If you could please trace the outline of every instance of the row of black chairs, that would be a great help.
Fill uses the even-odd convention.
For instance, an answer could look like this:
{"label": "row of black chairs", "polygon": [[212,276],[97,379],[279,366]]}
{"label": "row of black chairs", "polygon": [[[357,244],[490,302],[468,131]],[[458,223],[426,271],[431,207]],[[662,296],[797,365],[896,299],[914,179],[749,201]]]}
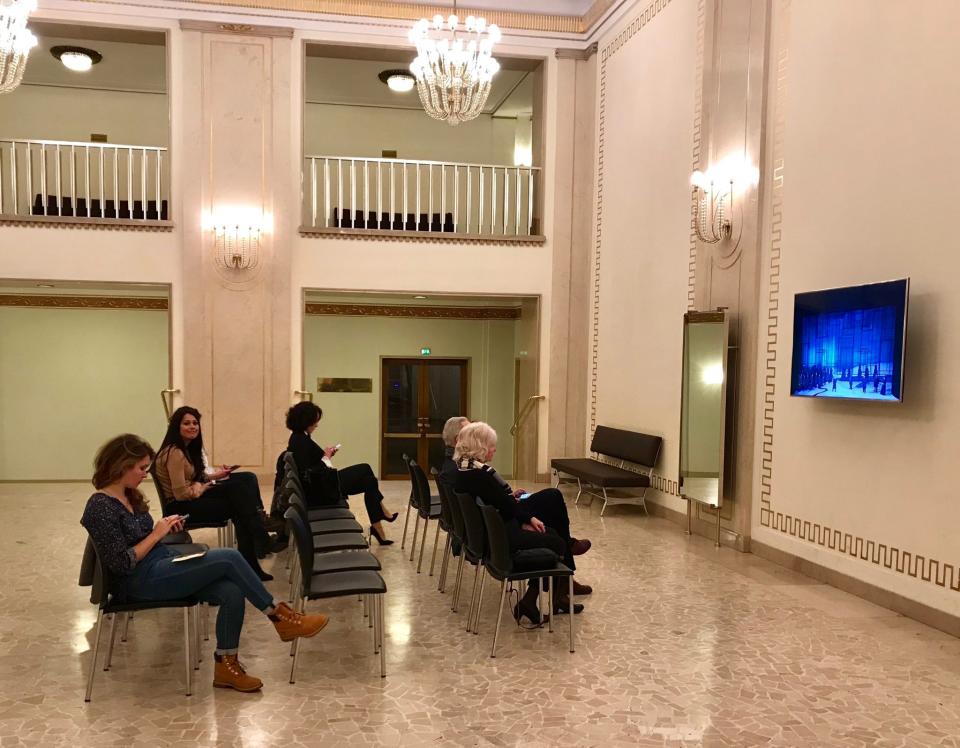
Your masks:
{"label": "row of black chairs", "polygon": [[[458,561],[451,610],[457,613],[463,582],[464,563],[474,566],[474,582],[468,609],[466,631],[478,634],[483,598],[484,571],[501,585],[500,600],[490,656],[495,659],[504,606],[508,590],[515,583],[552,579],[548,593],[549,611],[553,612],[556,587],[560,579],[567,578],[570,599],[573,600],[573,571],[560,561],[547,568],[522,569],[510,548],[506,527],[496,508],[480,504],[475,497],[458,492],[450,493],[439,479],[436,469],[431,469],[437,491],[436,495],[431,495],[428,481],[423,470],[415,460],[403,455],[411,478],[412,491],[407,513],[407,522],[411,508],[417,511],[410,560],[413,560],[419,519],[425,519],[418,568],[420,572],[430,519],[437,519],[433,553],[435,559],[441,529],[446,533],[438,586],[440,593],[445,592],[449,562],[452,555],[458,555]],[[575,652],[575,622],[572,612],[569,617],[570,652]],[[542,598],[545,585],[541,583],[539,607],[543,609]],[[553,632],[553,615],[547,618],[549,631]],[[432,561],[429,574],[433,575],[434,565]]]}
{"label": "row of black chairs", "polygon": [[454,225],[453,214],[449,212],[443,213],[400,213],[381,212],[378,217],[377,211],[368,211],[333,208],[332,222],[334,227],[360,229],[372,229],[402,231],[419,231],[424,232],[451,233],[455,230]]}
{"label": "row of black chairs", "polygon": [[148,200],[144,209],[144,200],[135,200],[131,203],[127,200],[107,199],[101,202],[100,198],[92,198],[89,202],[83,197],[76,198],[75,205],[72,197],[66,196],[46,195],[46,206],[42,195],[38,193],[35,197],[31,210],[32,215],[37,216],[87,217],[94,218],[146,220],[168,220],[168,200],[160,200],[159,212],[156,200]]}
{"label": "row of black chairs", "polygon": [[[292,454],[288,452],[283,455],[284,474],[283,487],[289,507],[285,512],[292,550],[297,555],[291,563],[290,600],[301,613],[308,601],[358,595],[364,601],[364,613],[373,631],[374,653],[380,655],[381,678],[386,676],[383,634],[384,628],[384,603],[387,587],[380,573],[381,563],[369,550],[368,540],[364,537],[362,528],[343,499],[336,507],[308,508],[298,470]],[[290,683],[295,682],[300,646],[300,638],[291,644],[292,661]]]}

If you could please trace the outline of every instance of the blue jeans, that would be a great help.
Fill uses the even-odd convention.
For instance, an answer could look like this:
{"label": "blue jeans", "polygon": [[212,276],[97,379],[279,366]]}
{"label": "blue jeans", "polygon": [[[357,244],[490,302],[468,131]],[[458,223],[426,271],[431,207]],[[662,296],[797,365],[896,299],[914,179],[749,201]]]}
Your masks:
{"label": "blue jeans", "polygon": [[244,616],[246,599],[262,611],[274,605],[273,598],[239,552],[234,549],[212,548],[203,557],[178,563],[172,561],[176,554],[170,549],[158,545],[138,564],[133,573],[126,581],[127,594],[132,600],[155,601],[193,597],[219,606],[216,624],[217,649],[221,651],[235,651],[238,647]]}

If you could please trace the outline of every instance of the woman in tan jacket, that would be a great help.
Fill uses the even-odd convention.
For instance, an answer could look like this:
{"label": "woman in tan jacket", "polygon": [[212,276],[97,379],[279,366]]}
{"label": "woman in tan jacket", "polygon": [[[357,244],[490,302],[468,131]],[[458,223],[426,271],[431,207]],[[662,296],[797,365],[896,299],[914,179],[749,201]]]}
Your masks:
{"label": "woman in tan jacket", "polygon": [[262,504],[256,475],[248,472],[236,472],[227,465],[209,472],[204,455],[199,410],[184,405],[172,414],[167,431],[154,463],[154,475],[160,495],[164,515],[189,515],[193,522],[216,522],[230,519],[234,523],[239,551],[262,580],[269,581],[273,577],[263,571],[258,562],[258,551],[263,554],[279,550],[265,528],[261,516]]}

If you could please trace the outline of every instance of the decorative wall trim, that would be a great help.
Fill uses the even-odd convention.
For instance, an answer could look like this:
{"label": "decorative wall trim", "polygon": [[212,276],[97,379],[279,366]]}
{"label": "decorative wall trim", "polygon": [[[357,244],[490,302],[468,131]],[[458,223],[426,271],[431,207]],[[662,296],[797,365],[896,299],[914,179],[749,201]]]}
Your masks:
{"label": "decorative wall trim", "polygon": [[[594,244],[592,317],[590,407],[590,434],[595,432],[597,405],[600,306],[600,285],[602,233],[604,153],[607,61],[670,4],[671,0],[652,0],[643,11],[612,40],[605,45],[601,51],[599,95],[597,184],[596,195],[596,236]],[[699,163],[701,145],[703,60],[704,50],[705,1],[698,0],[697,52],[694,121],[693,164],[695,169]],[[691,208],[690,241],[688,269],[688,307],[692,308],[694,301],[696,262],[696,243],[693,220],[693,202]],[[595,8],[606,0],[597,0]]]}
{"label": "decorative wall trim", "polygon": [[116,309],[162,311],[167,311],[169,307],[168,299],[159,297],[108,296],[0,294],[0,307],[29,307],[52,308],[89,309]]}
{"label": "decorative wall trim", "polygon": [[[692,154],[692,172],[700,168],[702,141],[702,119],[705,25],[705,0],[698,1],[696,74],[694,112],[694,128]],[[695,193],[691,190],[691,214],[689,240],[688,278],[687,297],[688,311],[695,309],[696,303],[695,295],[696,277],[697,253],[698,248],[695,225],[696,219],[697,199]]]}
{"label": "decorative wall trim", "polygon": [[282,38],[293,38],[294,32],[293,28],[262,25],[231,23],[224,23],[213,21],[202,21],[186,19],[180,19],[180,30],[191,31],[198,31],[204,33],[216,33],[259,36]]}
{"label": "decorative wall trim", "polygon": [[773,169],[769,277],[769,287],[767,303],[767,337],[764,381],[760,508],[760,522],[762,526],[792,537],[952,591],[960,592],[960,569],[955,565],[908,550],[776,510],[772,498],[772,475],[777,359],[777,347],[779,340],[780,282],[780,263],[783,249],[782,236],[784,170],[785,100],[789,54],[788,39],[791,0],[779,0],[780,13],[777,51],[772,154]]}
{"label": "decorative wall trim", "polygon": [[[402,21],[415,21],[422,17],[432,18],[437,12],[445,16],[451,11],[451,5],[434,5],[382,0],[183,0],[189,4],[238,8],[285,11],[321,15],[334,15],[360,17],[370,17]],[[505,28],[529,31],[569,33],[579,33],[585,30],[584,21],[585,17],[473,8],[471,12],[477,15],[481,14],[490,22]]]}
{"label": "decorative wall trim", "polygon": [[521,309],[517,307],[465,307],[414,305],[382,305],[315,302],[305,302],[305,315],[363,316],[406,318],[477,320],[512,320],[521,318]]}
{"label": "decorative wall trim", "polygon": [[299,230],[300,236],[313,238],[336,237],[340,239],[365,240],[375,239],[396,242],[419,243],[451,243],[476,245],[481,244],[512,245],[517,246],[543,245],[547,238],[543,235],[503,235],[459,234],[436,232],[399,231],[372,229],[329,228],[306,226],[301,226]]}
{"label": "decorative wall trim", "polygon": [[582,49],[568,48],[559,48],[555,49],[555,57],[558,59],[570,59],[582,61],[588,60],[598,52],[598,43],[594,42],[587,47]]}
{"label": "decorative wall trim", "polygon": [[158,220],[148,221],[132,219],[106,219],[59,216],[22,216],[0,215],[0,225],[7,226],[29,226],[33,227],[42,226],[47,228],[66,229],[77,229],[162,232],[169,232],[173,230],[175,224],[171,221],[162,221]]}

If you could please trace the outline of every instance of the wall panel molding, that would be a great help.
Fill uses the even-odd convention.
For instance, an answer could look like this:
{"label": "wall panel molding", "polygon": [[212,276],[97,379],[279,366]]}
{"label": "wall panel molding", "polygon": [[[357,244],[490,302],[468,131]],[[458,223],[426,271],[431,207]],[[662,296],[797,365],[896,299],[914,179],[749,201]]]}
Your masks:
{"label": "wall panel molding", "polygon": [[763,401],[760,479],[760,525],[800,541],[927,583],[960,593],[960,570],[957,565],[920,553],[859,535],[846,529],[807,519],[776,509],[774,500],[773,477],[774,436],[776,407],[776,381],[780,335],[780,278],[783,244],[785,111],[788,74],[791,0],[779,0],[779,17],[776,50],[776,84],[773,110],[772,161],[773,166],[768,281],[765,369],[763,381]]}
{"label": "wall panel molding", "polygon": [[159,297],[105,296],[65,295],[42,295],[0,294],[0,307],[23,307],[73,309],[106,309],[164,311],[169,309],[168,299]]}
{"label": "wall panel molding", "polygon": [[338,316],[368,316],[400,318],[450,319],[467,320],[515,320],[521,317],[521,307],[468,307],[409,305],[380,305],[314,302],[306,302],[304,308],[305,314],[317,316],[327,315]]}

